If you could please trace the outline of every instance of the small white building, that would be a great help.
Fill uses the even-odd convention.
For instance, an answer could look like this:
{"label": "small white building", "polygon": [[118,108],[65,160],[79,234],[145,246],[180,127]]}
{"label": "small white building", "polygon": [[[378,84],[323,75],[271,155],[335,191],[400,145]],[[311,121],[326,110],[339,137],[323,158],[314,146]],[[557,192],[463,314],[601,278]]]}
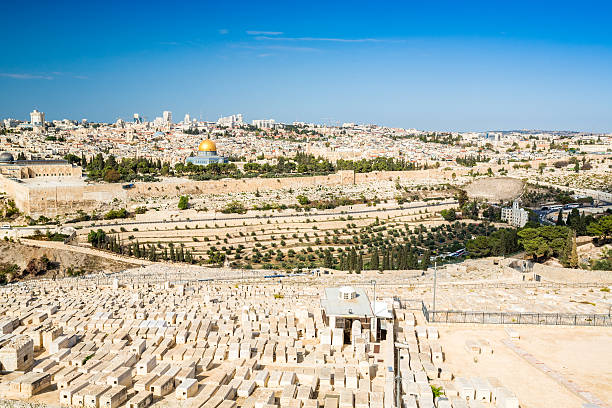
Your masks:
{"label": "small white building", "polygon": [[345,286],[338,288],[326,288],[324,296],[321,300],[321,307],[325,324],[329,327],[333,342],[333,337],[342,344],[349,344],[354,342],[357,337],[367,329],[371,340],[376,342],[380,339],[386,338],[386,329],[385,320],[391,317],[387,312],[388,310],[386,302],[371,302],[363,288],[357,288],[349,286]]}

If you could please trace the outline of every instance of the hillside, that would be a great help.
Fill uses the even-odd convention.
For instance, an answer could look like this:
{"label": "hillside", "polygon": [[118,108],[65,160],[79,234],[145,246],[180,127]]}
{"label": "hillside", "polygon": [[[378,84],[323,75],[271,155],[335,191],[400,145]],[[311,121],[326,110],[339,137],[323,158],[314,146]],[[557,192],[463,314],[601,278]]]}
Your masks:
{"label": "hillside", "polygon": [[[66,251],[53,248],[41,248],[10,242],[0,241],[0,270],[10,269],[6,276],[7,281],[40,278],[49,278],[65,276],[69,268],[85,274],[103,271],[108,272],[114,272],[133,267],[132,264],[96,256],[70,251]],[[39,274],[33,273],[35,269]],[[48,262],[44,261],[45,256]],[[11,267],[13,265],[18,267]]]}

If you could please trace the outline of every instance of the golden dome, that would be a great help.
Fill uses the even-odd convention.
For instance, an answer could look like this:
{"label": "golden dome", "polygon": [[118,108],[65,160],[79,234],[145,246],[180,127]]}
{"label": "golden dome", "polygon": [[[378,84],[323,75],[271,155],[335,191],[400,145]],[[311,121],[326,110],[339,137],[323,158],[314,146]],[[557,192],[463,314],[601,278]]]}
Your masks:
{"label": "golden dome", "polygon": [[200,151],[211,151],[215,152],[217,151],[216,144],[212,141],[209,139],[205,139],[207,140],[202,141],[199,146],[198,149]]}

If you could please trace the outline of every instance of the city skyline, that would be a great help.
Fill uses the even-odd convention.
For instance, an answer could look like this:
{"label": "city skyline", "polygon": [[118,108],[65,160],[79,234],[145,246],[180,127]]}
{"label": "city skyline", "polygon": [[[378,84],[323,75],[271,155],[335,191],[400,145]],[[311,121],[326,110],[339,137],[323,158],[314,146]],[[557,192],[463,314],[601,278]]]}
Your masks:
{"label": "city skyline", "polygon": [[296,10],[280,3],[226,5],[188,2],[168,8],[159,3],[106,4],[90,3],[77,7],[72,1],[57,5],[35,2],[26,19],[17,5],[7,5],[7,13],[16,17],[5,23],[8,34],[1,42],[7,54],[21,56],[0,61],[0,85],[7,97],[0,100],[0,116],[24,119],[34,107],[55,119],[65,118],[112,122],[119,118],[128,119],[137,111],[151,120],[168,109],[179,119],[186,113],[208,121],[240,111],[250,119],[272,118],[285,123],[300,121],[319,123],[350,122],[429,130],[542,129],[612,132],[609,95],[612,89],[609,72],[612,65],[612,32],[605,20],[611,7],[603,2],[592,3],[590,8],[574,9],[564,2],[516,3],[506,7],[483,2],[455,5],[449,2],[435,5],[362,5],[311,3]]}

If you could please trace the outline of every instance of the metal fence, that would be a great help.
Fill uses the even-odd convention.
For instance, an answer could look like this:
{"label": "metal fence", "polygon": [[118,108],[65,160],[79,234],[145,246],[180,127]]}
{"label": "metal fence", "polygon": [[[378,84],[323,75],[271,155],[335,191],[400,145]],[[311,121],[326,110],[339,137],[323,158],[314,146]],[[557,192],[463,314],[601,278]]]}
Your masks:
{"label": "metal fence", "polygon": [[422,308],[424,316],[427,322],[446,323],[498,324],[518,324],[541,325],[595,326],[612,326],[612,316],[604,314],[583,314],[561,313],[532,313],[510,312],[490,312],[468,311],[454,311],[450,310],[442,311],[429,311],[423,302]]}

